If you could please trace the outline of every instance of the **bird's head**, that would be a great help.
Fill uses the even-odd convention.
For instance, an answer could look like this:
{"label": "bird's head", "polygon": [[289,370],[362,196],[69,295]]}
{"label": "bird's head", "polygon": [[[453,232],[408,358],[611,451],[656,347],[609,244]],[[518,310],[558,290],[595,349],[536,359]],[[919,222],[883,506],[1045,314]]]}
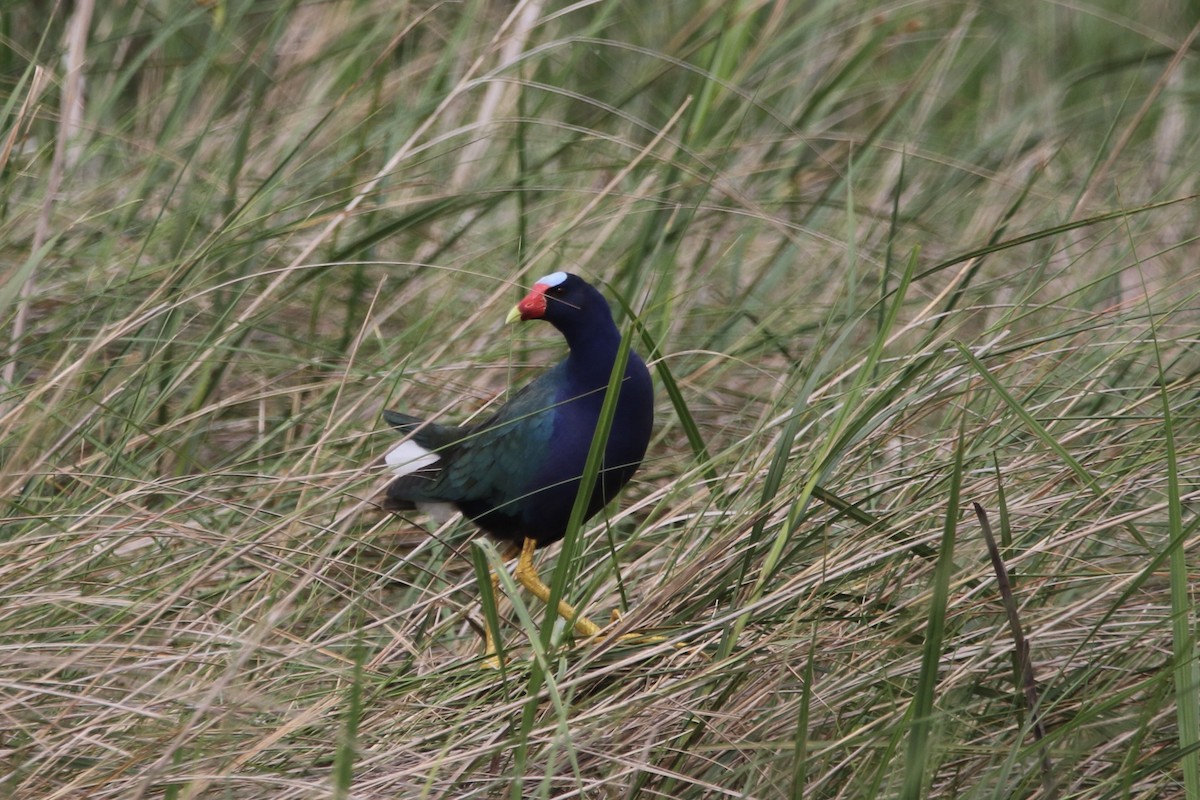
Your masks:
{"label": "bird's head", "polygon": [[506,322],[511,323],[520,320],[542,319],[550,322],[561,329],[576,320],[587,318],[598,313],[611,318],[607,303],[603,296],[585,281],[574,274],[559,271],[550,274],[538,280],[522,301],[509,312]]}

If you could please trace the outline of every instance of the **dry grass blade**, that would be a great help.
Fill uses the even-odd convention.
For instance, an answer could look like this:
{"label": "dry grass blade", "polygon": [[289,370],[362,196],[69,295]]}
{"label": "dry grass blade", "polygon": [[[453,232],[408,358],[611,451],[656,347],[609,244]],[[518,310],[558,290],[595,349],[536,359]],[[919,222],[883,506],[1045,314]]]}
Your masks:
{"label": "dry grass blade", "polygon": [[[164,17],[150,4],[2,4],[0,217],[0,495],[0,795],[27,798],[623,798],[1126,797],[1183,798],[1197,782],[1196,664],[1189,571],[1200,523],[1190,511],[1200,493],[1200,221],[1198,80],[1190,66],[1195,20],[1170,3],[1135,20],[1116,9],[1019,1],[1013,6],[673,3],[302,3],[185,3]],[[479,579],[494,562],[461,522],[387,517],[375,505],[392,433],[379,418],[383,407],[453,423],[481,418],[563,348],[547,331],[502,335],[503,302],[532,272],[560,268],[594,279],[656,373],[659,412],[648,458],[621,500],[538,565],[565,599],[598,620],[620,608],[616,632],[648,635],[577,647],[504,592],[485,605],[483,621],[506,645],[504,671],[479,670]],[[1002,546],[961,533],[955,494],[989,509]],[[1014,714],[1012,651],[1027,713]]]}

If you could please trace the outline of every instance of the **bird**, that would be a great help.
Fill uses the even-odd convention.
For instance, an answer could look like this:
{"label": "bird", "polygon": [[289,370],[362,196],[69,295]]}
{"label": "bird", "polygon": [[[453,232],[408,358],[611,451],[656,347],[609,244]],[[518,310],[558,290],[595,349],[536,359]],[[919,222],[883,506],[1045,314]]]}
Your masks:
{"label": "bird", "polygon": [[[476,425],[458,426],[440,424],[395,411],[384,411],[384,420],[405,437],[384,456],[392,473],[383,507],[392,511],[456,509],[517,558],[514,580],[545,604],[549,604],[550,588],[538,577],[533,553],[564,538],[620,348],[621,336],[604,295],[579,276],[558,270],[540,279],[507,316],[506,323],[534,320],[548,321],[567,340],[568,356],[520,389],[492,415]],[[644,360],[630,347],[621,380],[599,474],[589,493],[583,520],[588,520],[614,499],[638,469],[648,448],[654,419],[654,395],[651,377]],[[562,600],[556,610],[582,637],[596,636],[601,628]],[[499,666],[491,630],[485,627],[484,666]]]}

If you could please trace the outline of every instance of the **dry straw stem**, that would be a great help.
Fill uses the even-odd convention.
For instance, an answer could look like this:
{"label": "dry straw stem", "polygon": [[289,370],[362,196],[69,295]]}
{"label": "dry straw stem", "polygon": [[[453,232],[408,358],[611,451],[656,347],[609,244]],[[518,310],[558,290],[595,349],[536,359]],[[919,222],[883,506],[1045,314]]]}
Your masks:
{"label": "dry straw stem", "polygon": [[[1046,737],[1038,700],[1038,691],[1030,645],[1024,634],[1008,571],[995,539],[987,513],[977,501],[972,505],[980,524],[1010,627],[1014,645],[1014,662],[1017,666],[1017,682],[1024,696],[1026,707],[1031,717],[1030,725],[1035,740],[1040,743]],[[1049,755],[1042,750],[1042,769],[1044,790],[1047,797],[1055,796],[1053,769]]]}
{"label": "dry straw stem", "polygon": [[[87,42],[95,0],[81,0],[71,14],[66,36],[67,44],[64,81],[60,97],[59,117],[54,151],[45,186],[44,194],[30,255],[39,254],[50,237],[53,209],[61,187],[65,171],[75,166],[82,147],[85,67]],[[18,343],[25,334],[28,321],[30,299],[34,292],[36,265],[22,283],[12,324],[12,334],[8,362],[4,365],[3,383],[10,387],[13,383],[17,365]],[[7,163],[12,144],[21,126],[21,118],[28,115],[41,92],[46,79],[44,70],[39,66],[35,70],[29,93],[5,146],[0,169]]]}

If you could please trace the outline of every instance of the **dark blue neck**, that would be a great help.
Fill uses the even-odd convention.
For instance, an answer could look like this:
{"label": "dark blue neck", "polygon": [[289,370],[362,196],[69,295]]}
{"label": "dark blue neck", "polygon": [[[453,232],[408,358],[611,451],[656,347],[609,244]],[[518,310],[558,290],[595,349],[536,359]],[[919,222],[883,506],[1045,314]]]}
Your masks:
{"label": "dark blue neck", "polygon": [[566,340],[570,349],[566,364],[566,368],[572,379],[593,387],[607,384],[620,343],[620,334],[612,320],[610,312],[604,307],[591,314],[589,319],[576,318],[556,325]]}

